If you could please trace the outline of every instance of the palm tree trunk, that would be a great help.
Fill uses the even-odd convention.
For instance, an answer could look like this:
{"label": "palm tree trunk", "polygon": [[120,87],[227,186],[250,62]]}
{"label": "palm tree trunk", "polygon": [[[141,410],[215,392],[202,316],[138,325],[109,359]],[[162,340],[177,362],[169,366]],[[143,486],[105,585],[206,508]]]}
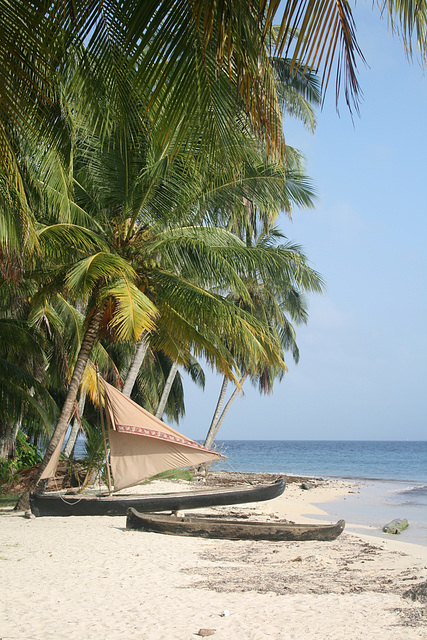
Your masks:
{"label": "palm tree trunk", "polygon": [[163,415],[170,392],[178,370],[178,364],[175,362],[173,362],[167,379],[165,384],[161,398],[156,412],[155,417],[161,419]]}
{"label": "palm tree trunk", "polygon": [[204,445],[206,448],[210,448],[214,440],[215,434],[215,430],[216,424],[219,418],[224,401],[227,389],[228,381],[227,377],[224,376],[222,385],[216,408],[213,416],[212,421],[205,440]]}
{"label": "palm tree trunk", "polygon": [[[72,428],[67,442],[63,452],[65,457],[70,457],[74,447],[80,427],[80,421],[76,416],[74,419]],[[83,414],[85,405],[86,397],[86,392],[82,390],[80,397],[78,405],[80,418]]]}
{"label": "palm tree trunk", "polygon": [[240,387],[236,386],[232,394],[220,416],[215,426],[214,431],[212,438],[212,444],[215,439],[220,428],[232,404],[239,393],[248,375],[246,372],[240,380]]}
{"label": "palm tree trunk", "polygon": [[16,450],[16,443],[19,430],[21,427],[23,415],[23,410],[21,410],[21,413],[19,418],[15,423],[14,427],[12,431],[11,436],[9,447],[9,458],[11,458],[15,459],[17,451]]}
{"label": "palm tree trunk", "polygon": [[17,435],[22,424],[23,410],[21,409],[19,418],[15,421],[11,420],[7,421],[3,429],[0,430],[0,459],[8,460],[9,459],[15,459],[16,455],[16,445]]}
{"label": "palm tree trunk", "polygon": [[123,394],[130,397],[132,391],[138,374],[146,354],[148,347],[148,334],[144,332],[141,336],[136,347],[128,373],[122,391]]}
{"label": "palm tree trunk", "polygon": [[13,427],[13,420],[7,420],[0,430],[0,459],[8,460],[9,456],[11,435]]}
{"label": "palm tree trunk", "polygon": [[37,485],[43,472],[47,465],[61,438],[68,427],[72,416],[79,386],[93,346],[97,337],[101,321],[104,311],[104,306],[96,310],[91,319],[85,334],[74,369],[67,395],[58,421],[42,462],[37,474],[26,493],[21,496],[15,509],[24,509],[29,507],[29,494]]}

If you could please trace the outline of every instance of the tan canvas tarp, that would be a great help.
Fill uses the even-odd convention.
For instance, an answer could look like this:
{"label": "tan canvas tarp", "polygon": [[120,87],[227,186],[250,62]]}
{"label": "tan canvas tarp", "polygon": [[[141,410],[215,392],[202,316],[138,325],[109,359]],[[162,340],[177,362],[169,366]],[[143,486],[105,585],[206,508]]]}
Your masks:
{"label": "tan canvas tarp", "polygon": [[40,480],[43,479],[54,477],[64,441],[66,433],[65,431],[53,453],[47,465],[40,478]]}
{"label": "tan canvas tarp", "polygon": [[185,436],[155,417],[116,389],[107,383],[101,378],[102,385],[105,393],[105,405],[109,430],[110,452],[110,459],[115,491],[134,485],[146,478],[166,470],[191,466],[220,459],[222,456],[204,447]]}

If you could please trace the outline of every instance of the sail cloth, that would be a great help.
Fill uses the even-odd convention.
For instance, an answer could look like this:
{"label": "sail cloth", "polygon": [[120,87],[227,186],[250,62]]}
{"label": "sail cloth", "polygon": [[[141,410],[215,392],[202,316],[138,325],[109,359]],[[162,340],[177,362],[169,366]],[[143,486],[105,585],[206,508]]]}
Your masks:
{"label": "sail cloth", "polygon": [[66,433],[65,431],[57,445],[48,463],[41,476],[40,475],[40,480],[50,478],[55,476],[56,470],[62,449]]}
{"label": "sail cloth", "polygon": [[110,461],[115,491],[134,485],[147,478],[167,470],[193,466],[206,462],[216,461],[224,457],[188,438],[155,417],[105,381],[100,377],[105,396],[105,406],[109,431]]}

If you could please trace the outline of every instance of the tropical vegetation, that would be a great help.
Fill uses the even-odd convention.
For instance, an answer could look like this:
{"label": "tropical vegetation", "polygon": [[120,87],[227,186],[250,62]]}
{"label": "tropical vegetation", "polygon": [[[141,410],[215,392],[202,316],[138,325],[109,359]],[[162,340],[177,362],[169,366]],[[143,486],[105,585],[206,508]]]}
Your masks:
{"label": "tropical vegetation", "polygon": [[[107,376],[151,409],[178,419],[184,408],[177,366],[185,367],[202,383],[201,358],[239,388],[247,375],[266,392],[286,369],[285,351],[299,357],[293,324],[306,320],[305,292],[322,290],[323,282],[298,246],[290,243],[274,228],[279,213],[313,205],[313,193],[300,153],[284,144],[282,113],[298,117],[313,129],[314,119],[311,103],[321,101],[334,68],[350,109],[358,108],[357,58],[362,59],[348,1],[333,2],[285,3],[279,26],[273,29],[280,1],[130,0],[115,2],[13,0],[1,3],[3,23],[0,44],[0,458],[13,457],[18,434],[26,433],[33,442],[47,447],[40,473],[80,404],[80,421],[90,430],[96,403],[94,362]],[[385,5],[393,25],[400,30],[409,56],[416,45],[424,61],[426,56],[425,6],[391,0]],[[163,392],[166,380],[175,393]]]}

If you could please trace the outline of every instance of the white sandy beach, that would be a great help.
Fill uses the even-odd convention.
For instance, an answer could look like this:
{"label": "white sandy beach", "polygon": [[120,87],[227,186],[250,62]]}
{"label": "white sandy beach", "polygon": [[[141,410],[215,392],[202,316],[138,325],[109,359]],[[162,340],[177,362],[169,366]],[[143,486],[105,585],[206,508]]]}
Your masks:
{"label": "white sandy beach", "polygon": [[[284,543],[208,540],[129,531],[125,530],[125,517],[38,518],[26,519],[23,514],[7,511],[0,514],[0,560],[2,596],[0,606],[0,639],[5,640],[96,640],[121,638],[131,640],[194,640],[201,629],[212,630],[215,640],[285,640],[382,639],[407,640],[427,638],[426,604],[401,597],[405,591],[427,579],[427,547],[402,543],[397,537],[384,540],[345,532],[334,542],[290,542]],[[350,483],[326,480],[319,486],[304,492],[297,483],[288,485],[284,494],[272,501],[231,507],[217,507],[218,512],[248,512],[255,517],[265,515],[303,522],[323,512],[312,504],[326,502],[354,490]],[[158,491],[171,486],[163,481],[152,486]]]}

